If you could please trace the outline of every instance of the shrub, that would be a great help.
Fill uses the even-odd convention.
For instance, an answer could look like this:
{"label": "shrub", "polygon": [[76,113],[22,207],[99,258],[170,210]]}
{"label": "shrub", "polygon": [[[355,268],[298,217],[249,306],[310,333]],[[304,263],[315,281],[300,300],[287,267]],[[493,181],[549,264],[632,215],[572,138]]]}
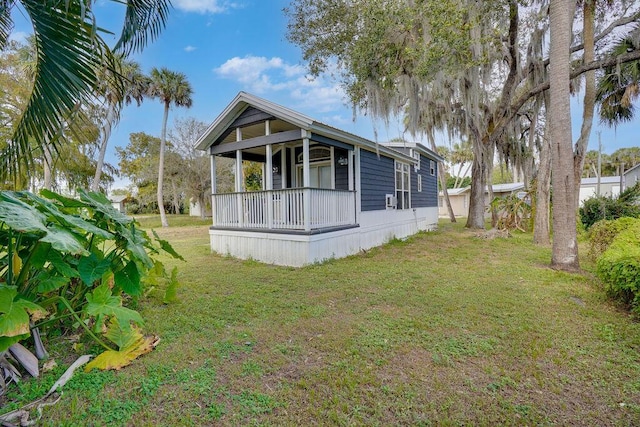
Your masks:
{"label": "shrub", "polygon": [[616,236],[610,246],[597,261],[597,274],[605,284],[608,295],[626,304],[631,304],[635,313],[640,314],[640,221],[637,221]]}
{"label": "shrub", "polygon": [[140,314],[122,304],[142,295],[146,284],[151,284],[164,277],[175,289],[175,272],[170,276],[153,256],[162,250],[179,257],[167,242],[156,237],[155,242],[137,227],[133,219],[122,214],[113,208],[103,194],[80,191],[80,200],[67,198],[49,191],[42,191],[43,198],[27,192],[8,192],[0,192],[0,357],[15,344],[28,338],[35,327],[64,331],[80,328],[107,351],[95,359],[92,366],[103,368],[117,368],[154,347],[155,339],[143,337],[139,328],[144,324]]}
{"label": "shrub", "polygon": [[589,256],[595,261],[607,250],[614,239],[619,233],[625,230],[634,224],[639,223],[639,219],[627,217],[623,217],[615,220],[601,220],[594,224],[589,231]]}
{"label": "shrub", "polygon": [[495,227],[499,230],[513,230],[517,229],[524,232],[529,228],[531,215],[531,207],[527,202],[526,198],[521,199],[516,194],[503,197],[496,197],[487,209],[488,211],[495,210],[498,212],[498,219]]}
{"label": "shrub", "polygon": [[579,211],[581,220],[587,229],[597,222],[604,219],[610,220],[625,217],[632,217],[636,218],[640,217],[640,205],[637,204],[640,202],[640,183],[623,191],[618,197],[596,196],[585,200]]}

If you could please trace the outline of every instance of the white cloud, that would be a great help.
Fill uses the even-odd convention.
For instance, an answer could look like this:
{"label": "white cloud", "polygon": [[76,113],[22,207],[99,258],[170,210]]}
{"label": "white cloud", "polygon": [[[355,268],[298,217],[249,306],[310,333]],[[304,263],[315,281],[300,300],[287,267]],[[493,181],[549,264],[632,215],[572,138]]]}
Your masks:
{"label": "white cloud", "polygon": [[189,52],[195,51],[197,48],[193,46],[189,45],[184,48],[184,51]]}
{"label": "white cloud", "polygon": [[230,9],[242,7],[237,3],[221,0],[174,0],[172,3],[175,8],[188,12],[195,12],[204,14],[207,13],[223,13]]}
{"label": "white cloud", "polygon": [[297,104],[295,108],[308,109],[317,112],[329,112],[344,105],[344,91],[334,82],[330,82],[321,77],[313,78],[307,76],[305,68],[299,65],[288,64],[280,57],[267,58],[248,55],[242,58],[238,57],[232,58],[213,70],[219,77],[235,81],[241,84],[247,91],[261,95],[266,93],[287,92],[293,101]]}

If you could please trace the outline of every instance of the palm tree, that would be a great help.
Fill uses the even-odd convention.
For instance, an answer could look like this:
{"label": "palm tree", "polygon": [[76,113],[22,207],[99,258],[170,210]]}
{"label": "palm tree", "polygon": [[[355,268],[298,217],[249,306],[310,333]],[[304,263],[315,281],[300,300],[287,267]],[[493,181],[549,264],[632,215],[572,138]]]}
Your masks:
{"label": "palm tree", "polygon": [[574,159],[571,132],[570,97],[570,48],[572,32],[571,30],[575,1],[569,0],[550,0],[550,65],[549,78],[550,84],[548,117],[554,118],[548,122],[551,145],[553,200],[553,239],[551,267],[567,271],[579,270],[576,224],[576,213],[574,197]]}
{"label": "palm tree", "polygon": [[[120,116],[120,111],[124,104],[129,105],[135,100],[138,106],[139,106],[148,90],[149,82],[149,78],[143,74],[138,63],[124,59],[122,56],[117,56],[118,73],[126,79],[124,90],[119,85],[113,86],[108,85],[114,80],[105,76],[104,82],[100,89],[103,94],[106,109],[101,128],[101,143],[94,178],[91,185],[91,191],[99,191],[99,186],[101,178],[108,141],[113,127],[118,123]],[[110,70],[105,70],[106,74],[109,74]]]}
{"label": "palm tree", "polygon": [[[604,76],[599,80],[597,90],[597,96],[596,100],[600,103],[600,115],[601,121],[609,126],[615,126],[620,123],[632,120],[635,112],[633,103],[640,95],[640,61],[634,61],[623,64],[618,64],[604,68]],[[637,48],[635,41],[640,34],[640,29],[637,29],[626,37],[621,40],[614,46],[610,52],[611,56],[616,56]]]}
{"label": "palm tree", "polygon": [[[98,23],[92,9],[97,2],[78,0],[21,0],[0,3],[0,50],[6,46],[13,27],[12,10],[19,5],[33,25],[37,63],[33,89],[25,110],[16,127],[9,144],[0,153],[0,177],[16,176],[19,171],[33,165],[32,148],[29,140],[34,138],[39,150],[49,142],[56,148],[63,126],[79,107],[96,101],[95,90],[100,81],[101,69],[117,70],[114,51],[127,55],[134,50],[141,50],[148,41],[156,38],[165,25],[170,5],[170,0],[127,1],[124,21],[120,37],[112,51],[101,36],[105,32]],[[124,78],[115,72],[108,75],[113,86],[124,87]],[[122,4],[119,0],[111,0],[117,3]]]}
{"label": "palm tree", "polygon": [[159,156],[158,184],[157,193],[157,201],[163,227],[168,227],[168,223],[164,207],[163,196],[164,159],[166,140],[166,129],[169,110],[172,104],[178,107],[185,107],[189,108],[192,104],[192,88],[186,77],[183,73],[175,72],[169,70],[163,67],[162,69],[152,68],[150,76],[150,82],[148,91],[148,95],[153,98],[157,98],[164,104],[164,111]]}

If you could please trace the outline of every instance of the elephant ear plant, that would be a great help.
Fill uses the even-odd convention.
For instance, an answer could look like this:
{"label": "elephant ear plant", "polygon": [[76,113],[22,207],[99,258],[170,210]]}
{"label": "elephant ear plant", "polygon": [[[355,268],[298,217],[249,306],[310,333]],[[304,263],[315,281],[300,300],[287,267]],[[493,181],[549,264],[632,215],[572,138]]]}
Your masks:
{"label": "elephant ear plant", "polygon": [[143,320],[140,313],[124,305],[142,295],[146,287],[154,286],[163,280],[166,285],[165,302],[175,297],[177,285],[175,268],[170,276],[155,256],[161,251],[182,259],[169,244],[154,233],[155,239],[151,240],[144,231],[137,228],[134,220],[114,209],[103,194],[80,191],[80,199],[72,199],[45,190],[39,196],[26,192],[0,192],[0,375],[0,395],[4,391],[6,380],[17,380],[18,371],[9,362],[9,353],[32,374],[37,375],[37,363],[28,362],[36,358],[19,343],[32,336],[38,357],[47,357],[38,334],[40,330],[58,329],[62,332],[79,328],[105,351],[88,364],[86,369],[118,369],[128,364],[137,357],[153,349],[157,342],[157,337],[145,337],[142,333]]}

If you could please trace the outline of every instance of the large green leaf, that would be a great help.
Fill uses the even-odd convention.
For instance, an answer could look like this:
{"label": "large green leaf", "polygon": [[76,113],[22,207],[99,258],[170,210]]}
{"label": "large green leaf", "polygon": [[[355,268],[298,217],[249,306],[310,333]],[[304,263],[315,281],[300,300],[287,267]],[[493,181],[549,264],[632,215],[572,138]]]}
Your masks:
{"label": "large green leaf", "polygon": [[40,240],[43,242],[47,242],[51,244],[53,248],[59,251],[76,255],[86,255],[89,253],[85,248],[86,243],[82,241],[82,237],[72,233],[66,229],[52,223],[47,229],[47,234]]}
{"label": "large green leaf", "polygon": [[91,254],[88,256],[81,258],[78,264],[78,272],[85,285],[92,286],[94,282],[102,277],[104,273],[108,271],[111,265],[111,261],[108,259],[104,259],[100,260],[95,254]]}
{"label": "large green leaf", "polygon": [[51,247],[50,243],[41,242],[33,248],[29,248],[31,251],[29,263],[29,268],[37,270],[41,269],[46,263],[49,259],[51,253],[60,256],[56,251],[50,251]]}
{"label": "large green leaf", "polygon": [[0,353],[4,352],[6,350],[14,344],[24,339],[28,338],[29,334],[23,334],[25,335],[21,335],[10,337],[0,336]]}
{"label": "large green leaf", "polygon": [[77,216],[66,214],[60,211],[56,205],[31,193],[24,193],[24,195],[35,202],[34,205],[39,210],[50,215],[62,225],[72,228],[75,227],[83,232],[83,234],[87,232],[100,236],[106,239],[113,238],[113,234],[92,224]]}
{"label": "large green leaf", "polygon": [[108,218],[120,224],[125,225],[129,224],[133,222],[133,218],[129,217],[113,207],[110,201],[102,193],[90,192],[80,189],[78,190],[81,200],[92,206],[96,210],[104,214]]}
{"label": "large green leaf", "polygon": [[125,267],[114,274],[114,280],[116,285],[129,295],[136,296],[142,294],[142,288],[140,280],[140,275],[136,263],[133,261],[129,261]]}
{"label": "large green leaf", "polygon": [[14,197],[11,192],[0,192],[0,221],[5,223],[14,230],[22,232],[47,232],[46,221],[46,217],[27,204]]}
{"label": "large green leaf", "polygon": [[87,294],[86,297],[88,303],[85,309],[86,313],[92,316],[104,316],[115,317],[121,325],[129,325],[132,321],[142,326],[143,320],[139,313],[133,310],[123,307],[121,298],[113,295],[106,283],[95,288],[93,292]]}
{"label": "large green leaf", "polygon": [[168,241],[160,238],[155,230],[151,230],[156,240],[160,245],[163,250],[169,254],[174,258],[179,259],[183,261],[185,261],[185,260],[181,255],[177,253]]}
{"label": "large green leaf", "polygon": [[48,260],[60,274],[67,278],[79,277],[78,271],[74,268],[67,262],[64,259],[60,253],[54,251],[50,251],[48,255]]}
{"label": "large green leaf", "polygon": [[163,303],[167,304],[177,301],[177,290],[180,285],[177,279],[178,270],[177,267],[174,267],[171,274],[163,299]]}
{"label": "large green leaf", "polygon": [[43,308],[36,304],[20,298],[16,299],[17,291],[16,287],[0,286],[0,336],[12,337],[24,335],[29,335],[30,331],[29,325],[30,315],[44,316],[47,312]]}
{"label": "large green leaf", "polygon": [[36,289],[38,293],[45,294],[52,291],[56,290],[64,286],[69,283],[69,278],[64,277],[60,276],[53,276],[45,274],[39,282]]}
{"label": "large green leaf", "polygon": [[44,197],[51,200],[55,200],[59,202],[63,206],[69,208],[87,207],[88,205],[80,200],[72,198],[69,198],[54,192],[46,189],[40,190],[40,194]]}
{"label": "large green leaf", "polygon": [[153,262],[147,253],[147,248],[150,247],[147,235],[141,230],[131,227],[123,227],[119,230],[121,235],[126,241],[126,249],[129,251],[133,258],[143,263],[146,268],[153,268]]}

